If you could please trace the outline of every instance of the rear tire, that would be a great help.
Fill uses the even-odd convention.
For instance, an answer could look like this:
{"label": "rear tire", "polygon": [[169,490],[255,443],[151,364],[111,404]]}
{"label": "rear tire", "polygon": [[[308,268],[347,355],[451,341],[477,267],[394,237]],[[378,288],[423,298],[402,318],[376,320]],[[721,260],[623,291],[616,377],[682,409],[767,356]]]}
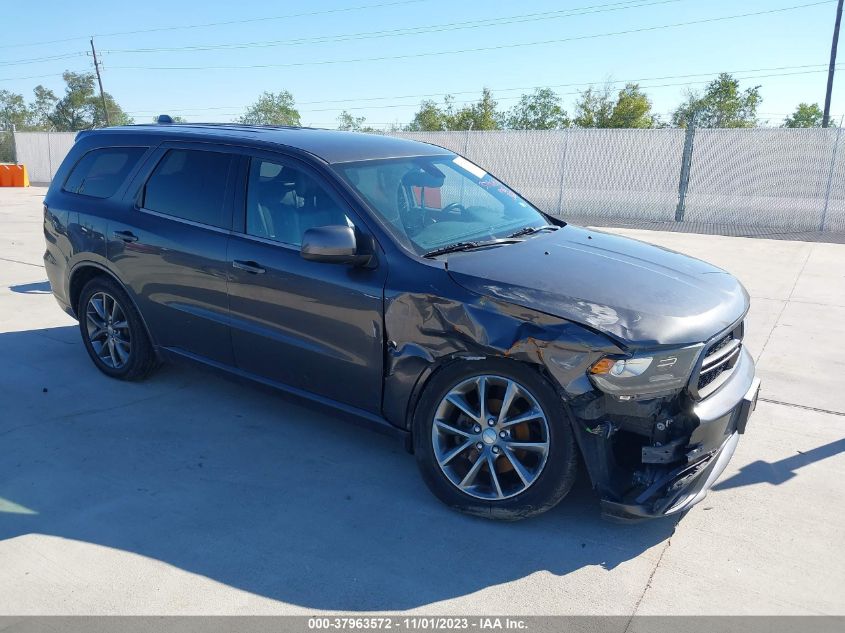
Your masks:
{"label": "rear tire", "polygon": [[157,365],[156,356],[140,316],[123,288],[110,277],[103,275],[92,279],[82,288],[77,309],[80,331],[86,350],[97,368],[110,377],[125,380],[139,380],[145,378]]}
{"label": "rear tire", "polygon": [[576,477],[578,461],[575,438],[559,396],[549,383],[530,367],[514,362],[493,359],[451,365],[436,373],[423,392],[413,420],[413,439],[416,458],[423,478],[433,493],[448,506],[463,512],[495,519],[516,520],[538,515],[557,505],[570,492]]}

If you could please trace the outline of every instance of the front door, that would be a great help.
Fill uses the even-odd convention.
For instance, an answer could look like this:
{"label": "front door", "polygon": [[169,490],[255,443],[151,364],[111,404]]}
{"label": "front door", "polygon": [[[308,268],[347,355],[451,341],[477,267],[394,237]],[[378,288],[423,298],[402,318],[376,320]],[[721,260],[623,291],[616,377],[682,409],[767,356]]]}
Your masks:
{"label": "front door", "polygon": [[229,301],[235,362],[243,371],[374,413],[380,412],[383,357],[383,292],[386,275],[384,260],[375,269],[307,261],[299,255],[303,232],[312,227],[345,224],[365,229],[331,183],[302,162],[273,155],[254,155],[244,162],[245,191],[239,199],[245,207],[242,227],[236,229],[229,241],[228,260],[230,268]]}

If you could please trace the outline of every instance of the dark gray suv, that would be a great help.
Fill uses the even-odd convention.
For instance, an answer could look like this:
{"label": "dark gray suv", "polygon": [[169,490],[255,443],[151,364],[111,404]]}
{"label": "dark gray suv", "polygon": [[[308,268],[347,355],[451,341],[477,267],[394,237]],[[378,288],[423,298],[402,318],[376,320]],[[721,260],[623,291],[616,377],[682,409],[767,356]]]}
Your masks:
{"label": "dark gray suv", "polygon": [[245,377],[335,408],[405,437],[431,490],[451,507],[485,516],[514,520],[550,509],[570,491],[581,458],[608,517],[627,520],[681,513],[701,499],[725,467],[754,407],[759,386],[753,362],[742,342],[749,295],[735,278],[710,264],[633,240],[570,225],[545,214],[477,165],[440,147],[382,136],[297,128],[159,124],[82,132],[56,175],[44,202],[45,264],[56,300],[79,321],[83,343],[96,366],[109,377],[142,379],[164,359],[191,361]]}

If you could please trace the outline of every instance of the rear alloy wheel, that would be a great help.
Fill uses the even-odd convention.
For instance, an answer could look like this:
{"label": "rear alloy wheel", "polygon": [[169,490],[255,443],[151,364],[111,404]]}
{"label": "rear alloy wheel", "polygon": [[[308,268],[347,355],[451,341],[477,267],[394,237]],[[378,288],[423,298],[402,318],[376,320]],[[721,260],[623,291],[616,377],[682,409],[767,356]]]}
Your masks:
{"label": "rear alloy wheel", "polygon": [[87,351],[96,366],[104,373],[112,377],[127,380],[135,380],[145,377],[157,364],[156,357],[140,317],[123,288],[110,277],[98,276],[87,283],[81,292],[77,312],[81,334]]}
{"label": "rear alloy wheel", "polygon": [[532,368],[498,359],[448,367],[436,374],[424,391],[415,416],[413,432],[415,453],[424,479],[434,493],[447,504],[462,511],[494,518],[517,519],[538,514],[556,505],[570,490],[576,474],[577,456],[573,434],[561,402],[554,389]]}
{"label": "rear alloy wheel", "polygon": [[132,343],[132,334],[123,308],[115,298],[106,292],[97,292],[88,299],[85,316],[85,323],[88,334],[88,338],[96,355],[106,366],[118,370],[125,367],[130,358]]}

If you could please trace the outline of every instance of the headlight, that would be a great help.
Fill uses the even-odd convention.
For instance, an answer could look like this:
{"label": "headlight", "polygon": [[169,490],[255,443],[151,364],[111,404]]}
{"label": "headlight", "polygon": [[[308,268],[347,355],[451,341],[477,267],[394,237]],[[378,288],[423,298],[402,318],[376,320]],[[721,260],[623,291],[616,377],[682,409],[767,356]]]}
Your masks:
{"label": "headlight", "polygon": [[633,355],[627,358],[603,357],[590,368],[590,377],[596,386],[604,392],[614,395],[654,395],[675,390],[684,386],[689,378],[695,362],[702,348],[700,344],[679,349]]}

